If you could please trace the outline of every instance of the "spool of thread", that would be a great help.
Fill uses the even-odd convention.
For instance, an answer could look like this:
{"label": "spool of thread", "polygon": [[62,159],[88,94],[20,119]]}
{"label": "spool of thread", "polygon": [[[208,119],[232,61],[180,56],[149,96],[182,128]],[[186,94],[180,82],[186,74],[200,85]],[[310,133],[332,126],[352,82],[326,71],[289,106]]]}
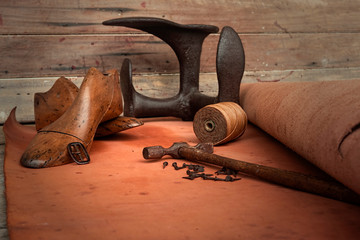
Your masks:
{"label": "spool of thread", "polygon": [[247,124],[247,116],[244,110],[237,104],[233,102],[220,102],[220,103],[208,105],[200,109],[195,115],[193,122],[193,129],[198,139],[202,142],[210,142],[215,145],[219,145],[233,140],[241,136],[245,131]]}

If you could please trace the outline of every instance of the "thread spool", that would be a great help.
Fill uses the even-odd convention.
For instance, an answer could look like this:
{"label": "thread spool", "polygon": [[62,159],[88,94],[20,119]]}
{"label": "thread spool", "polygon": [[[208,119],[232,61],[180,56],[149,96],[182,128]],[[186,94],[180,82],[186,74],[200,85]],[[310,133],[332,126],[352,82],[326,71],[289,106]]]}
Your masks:
{"label": "thread spool", "polygon": [[237,104],[233,102],[222,102],[220,103],[208,105],[200,109],[195,115],[193,122],[193,129],[198,139],[202,142],[209,142],[215,145],[219,145],[233,140],[241,136],[244,132],[246,128],[247,124],[247,116],[244,110]]}

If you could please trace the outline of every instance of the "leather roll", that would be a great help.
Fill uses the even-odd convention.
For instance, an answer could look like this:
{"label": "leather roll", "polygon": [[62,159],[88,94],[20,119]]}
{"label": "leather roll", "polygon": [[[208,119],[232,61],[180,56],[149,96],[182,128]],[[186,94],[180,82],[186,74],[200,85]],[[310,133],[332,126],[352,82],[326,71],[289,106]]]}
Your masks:
{"label": "leather roll", "polygon": [[240,92],[240,102],[247,114],[249,121],[255,124],[306,159],[348,187],[360,194],[360,93],[360,80],[348,80],[344,81],[290,82],[254,83],[242,84]]}

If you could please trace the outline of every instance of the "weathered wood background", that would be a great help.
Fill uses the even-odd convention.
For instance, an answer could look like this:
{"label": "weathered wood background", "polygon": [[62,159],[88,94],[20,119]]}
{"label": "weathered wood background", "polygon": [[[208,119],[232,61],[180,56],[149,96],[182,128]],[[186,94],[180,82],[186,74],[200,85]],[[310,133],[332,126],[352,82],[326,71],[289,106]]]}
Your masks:
{"label": "weathered wood background", "polygon": [[[152,96],[164,97],[176,94],[178,83],[178,62],[171,48],[155,36],[140,31],[122,27],[103,26],[101,21],[122,17],[144,16],[162,18],[184,24],[206,24],[215,25],[221,28],[227,25],[232,27],[239,33],[244,45],[246,56],[246,71],[243,82],[266,81],[289,81],[349,79],[358,78],[360,70],[360,23],[359,18],[360,0],[337,1],[331,0],[283,0],[275,1],[253,0],[200,0],[184,1],[150,0],[146,1],[122,0],[103,1],[93,0],[76,1],[72,0],[55,1],[51,0],[0,0],[0,88],[1,94],[0,125],[4,122],[13,106],[18,106],[17,117],[20,122],[33,122],[33,93],[49,89],[56,78],[62,75],[72,77],[80,82],[87,69],[93,66],[103,70],[120,67],[124,58],[132,59],[137,89],[143,93]],[[216,96],[217,88],[215,69],[216,50],[219,34],[211,34],[204,42],[201,60],[201,88],[205,92]]]}
{"label": "weathered wood background", "polygon": [[[140,16],[161,18],[184,24],[206,24],[215,25],[221,28],[227,25],[233,27],[238,33],[243,42],[246,55],[246,70],[243,82],[345,80],[359,78],[360,68],[360,0],[337,1],[333,0],[205,0],[110,0],[106,1],[90,0],[0,0],[0,129],[13,107],[18,106],[17,119],[24,124],[34,122],[33,109],[33,93],[47,91],[58,77],[63,76],[71,77],[79,85],[87,69],[93,66],[103,70],[120,67],[124,58],[130,58],[133,63],[133,71],[137,89],[144,94],[155,97],[168,97],[177,93],[178,81],[178,62],[170,47],[157,38],[149,34],[128,28],[103,26],[102,21],[115,18]],[[219,34],[211,34],[204,42],[201,60],[201,90],[210,95],[217,95],[217,86],[215,70],[216,51]],[[0,237],[6,236],[5,218],[0,220]],[[4,144],[3,134],[0,130],[0,144]],[[4,146],[1,146],[0,156],[2,164]],[[5,210],[3,201],[1,211]]]}

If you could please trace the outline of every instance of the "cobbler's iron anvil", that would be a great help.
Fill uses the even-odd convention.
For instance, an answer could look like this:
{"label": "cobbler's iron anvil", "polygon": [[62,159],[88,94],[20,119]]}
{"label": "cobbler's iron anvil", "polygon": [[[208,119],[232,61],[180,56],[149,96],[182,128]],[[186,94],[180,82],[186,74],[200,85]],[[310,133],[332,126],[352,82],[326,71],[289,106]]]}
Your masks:
{"label": "cobbler's iron anvil", "polygon": [[132,79],[132,69],[130,59],[124,59],[120,74],[121,80],[121,84],[124,100],[124,116],[141,117],[170,116],[178,117],[184,120],[192,120],[196,112],[201,108],[209,104],[220,102],[229,101],[239,103],[239,95],[240,85],[244,70],[245,62],[244,50],[240,39],[237,33],[230,27],[224,27],[221,32],[217,50],[216,67],[219,89],[217,97],[211,97],[200,93],[199,88],[200,56],[204,39],[211,33],[216,33],[219,31],[218,27],[209,25],[184,25],[158,18],[149,18],[137,17],[133,18],[122,18],[110,20],[103,22],[104,25],[121,26],[138,29],[152,34],[158,37],[168,44],[174,51],[179,61],[180,71],[180,88],[178,94],[174,97],[163,99],[151,98],[138,93],[133,86]]}

